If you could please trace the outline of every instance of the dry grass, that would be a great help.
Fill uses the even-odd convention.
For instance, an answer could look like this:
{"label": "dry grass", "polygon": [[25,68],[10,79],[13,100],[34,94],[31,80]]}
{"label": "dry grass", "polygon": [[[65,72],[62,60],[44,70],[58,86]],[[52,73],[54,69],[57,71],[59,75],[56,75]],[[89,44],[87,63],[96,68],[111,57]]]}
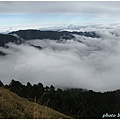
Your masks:
{"label": "dry grass", "polygon": [[0,118],[6,118],[10,119],[8,118],[19,119],[69,119],[70,117],[60,113],[54,110],[44,106],[42,106],[36,103],[28,101],[27,99],[22,98],[8,90],[3,88],[0,88]]}

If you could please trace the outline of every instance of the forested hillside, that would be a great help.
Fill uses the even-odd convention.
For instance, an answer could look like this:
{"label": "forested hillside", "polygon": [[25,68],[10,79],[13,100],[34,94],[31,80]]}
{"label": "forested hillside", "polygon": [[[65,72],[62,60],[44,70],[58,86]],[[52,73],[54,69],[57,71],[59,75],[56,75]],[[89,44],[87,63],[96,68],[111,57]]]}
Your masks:
{"label": "forested hillside", "polygon": [[15,93],[24,98],[26,98],[30,101],[34,101],[42,105],[50,107],[60,112],[70,116],[74,118],[102,118],[104,113],[105,115],[106,113],[111,114],[118,114],[120,110],[120,90],[113,91],[109,92],[99,93],[101,92],[95,92],[91,90],[75,89],[65,89],[63,90],[59,88],[55,88],[52,84],[50,87],[46,86],[42,86],[44,85],[41,83],[35,84],[33,85],[28,82],[27,85],[24,85],[18,81],[12,80],[9,85],[3,85],[2,81],[0,85],[10,90]]}
{"label": "forested hillside", "polygon": [[3,88],[0,88],[0,120],[1,118],[4,119],[45,119],[43,118],[48,119],[55,119],[62,118],[60,119],[67,118],[65,119],[71,118],[54,110],[44,106],[42,106],[34,102],[31,102],[26,99],[22,98],[8,90]]}

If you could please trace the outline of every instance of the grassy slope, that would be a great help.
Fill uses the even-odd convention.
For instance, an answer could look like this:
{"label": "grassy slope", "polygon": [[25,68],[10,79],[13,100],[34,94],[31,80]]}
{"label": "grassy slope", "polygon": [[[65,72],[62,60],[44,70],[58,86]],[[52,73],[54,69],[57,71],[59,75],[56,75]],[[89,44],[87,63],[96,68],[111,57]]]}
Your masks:
{"label": "grassy slope", "polygon": [[25,119],[30,118],[28,119],[32,118],[35,119],[37,118],[42,119],[46,118],[44,119],[58,119],[58,118],[62,119],[66,118],[65,119],[71,118],[54,110],[44,106],[42,106],[36,103],[28,101],[27,99],[24,99],[13,93],[6,89],[2,88],[0,88],[0,118],[14,118],[18,119],[16,118],[23,119],[21,118]]}

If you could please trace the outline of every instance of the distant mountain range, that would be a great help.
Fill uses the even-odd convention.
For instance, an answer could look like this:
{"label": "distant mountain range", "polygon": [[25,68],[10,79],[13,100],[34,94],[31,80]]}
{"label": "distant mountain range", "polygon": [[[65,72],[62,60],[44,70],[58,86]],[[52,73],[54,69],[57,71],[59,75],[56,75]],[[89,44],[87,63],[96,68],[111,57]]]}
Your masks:
{"label": "distant mountain range", "polygon": [[[75,32],[63,31],[42,31],[38,30],[28,29],[29,30],[24,30],[14,31],[7,34],[0,34],[0,46],[3,47],[7,47],[6,44],[10,42],[17,44],[25,43],[25,41],[29,40],[40,39],[44,39],[59,40],[64,39],[66,40],[71,39],[75,39],[75,35],[78,35],[88,37],[95,38],[99,38],[100,36],[93,31],[91,32],[81,32],[73,31]],[[39,49],[42,49],[41,46],[37,46],[29,44],[30,45]],[[5,55],[4,53],[0,51],[0,55]]]}
{"label": "distant mountain range", "polygon": [[89,37],[95,38],[98,37],[96,38],[101,37],[94,32],[95,31],[91,32],[77,32],[73,31],[75,32],[61,31],[47,31],[33,30],[20,30],[18,31],[17,31],[9,33],[11,35],[15,34],[21,38],[25,40],[38,39],[50,39],[54,40],[65,39],[73,39],[75,38],[74,34],[77,35]]}
{"label": "distant mountain range", "polygon": [[22,30],[11,32],[7,34],[0,34],[0,46],[3,46],[4,47],[6,43],[12,42],[13,43],[19,44],[25,42],[26,40],[41,39],[50,39],[54,40],[67,39],[73,39],[76,37],[73,35],[78,35],[82,36],[96,38],[97,38],[101,37],[94,32],[95,31],[91,32],[76,32],[60,31],[46,31],[34,30],[30,29],[28,30]]}
{"label": "distant mountain range", "polygon": [[11,35],[7,34],[0,34],[0,46],[3,46],[4,47],[6,43],[9,43],[10,42],[18,44],[21,43],[21,39],[16,37],[16,36]]}

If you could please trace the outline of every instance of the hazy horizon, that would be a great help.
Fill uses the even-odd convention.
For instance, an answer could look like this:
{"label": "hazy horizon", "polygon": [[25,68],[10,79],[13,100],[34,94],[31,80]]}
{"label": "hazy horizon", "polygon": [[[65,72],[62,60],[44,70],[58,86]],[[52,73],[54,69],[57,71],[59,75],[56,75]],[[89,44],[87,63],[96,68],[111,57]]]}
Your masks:
{"label": "hazy horizon", "polygon": [[0,4],[0,23],[1,29],[0,27],[0,32],[4,32],[10,30],[29,29],[29,28],[34,29],[36,29],[40,27],[61,26],[72,24],[78,24],[82,25],[89,24],[106,24],[119,23],[120,19],[120,13],[119,15],[120,7],[120,2],[118,1],[90,1],[92,2],[88,1],[1,1]]}

